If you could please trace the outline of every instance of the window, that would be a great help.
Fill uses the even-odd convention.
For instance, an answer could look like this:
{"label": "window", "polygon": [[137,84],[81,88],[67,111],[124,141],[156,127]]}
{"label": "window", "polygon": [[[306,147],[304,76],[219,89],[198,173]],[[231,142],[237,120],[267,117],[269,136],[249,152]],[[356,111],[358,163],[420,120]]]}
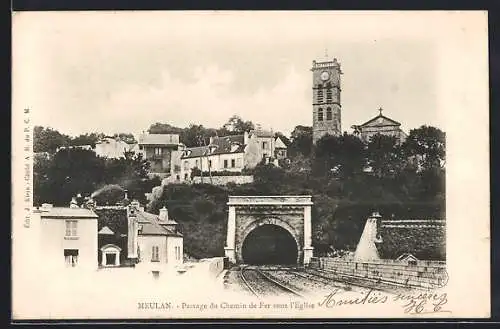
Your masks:
{"label": "window", "polygon": [[65,264],[70,267],[74,267],[77,265],[78,261],[78,249],[64,249]]}
{"label": "window", "polygon": [[327,108],[326,117],[327,122],[328,120],[332,120],[332,110],[331,108]]}
{"label": "window", "polygon": [[153,278],[155,279],[159,279],[160,272],[158,271],[152,271]]}
{"label": "window", "polygon": [[224,168],[228,168],[228,160],[224,160]]}
{"label": "window", "polygon": [[157,246],[153,246],[152,249],[152,256],[151,261],[153,262],[157,262],[161,261],[159,259],[159,247]]}
{"label": "window", "polygon": [[187,170],[189,169],[189,162],[188,161],[184,161],[184,169]]}
{"label": "window", "polygon": [[213,167],[212,166],[212,160],[209,160],[208,163],[209,168]]}
{"label": "window", "polygon": [[231,159],[231,167],[234,168],[235,168],[236,162],[236,160],[235,159]]}
{"label": "window", "polygon": [[330,89],[327,89],[326,96],[327,94],[326,98],[327,96],[327,101],[328,103],[332,102],[332,89],[328,88]]}
{"label": "window", "polygon": [[184,180],[188,180],[188,174],[186,174],[188,173],[184,174]]}
{"label": "window", "polygon": [[268,143],[266,142],[262,142],[262,147],[263,149],[267,149]]}
{"label": "window", "polygon": [[321,89],[317,89],[317,101],[318,103],[322,103],[323,101],[323,89],[319,88]]}
{"label": "window", "polygon": [[66,220],[66,237],[77,237],[77,221],[75,220]]}
{"label": "window", "polygon": [[318,110],[318,121],[323,121],[323,110],[324,109],[320,108]]}
{"label": "window", "polygon": [[199,163],[198,160],[195,160],[195,167],[199,168],[197,167],[199,167]]}
{"label": "window", "polygon": [[160,148],[155,148],[154,150],[154,154],[158,156],[160,156],[162,153],[162,149]]}

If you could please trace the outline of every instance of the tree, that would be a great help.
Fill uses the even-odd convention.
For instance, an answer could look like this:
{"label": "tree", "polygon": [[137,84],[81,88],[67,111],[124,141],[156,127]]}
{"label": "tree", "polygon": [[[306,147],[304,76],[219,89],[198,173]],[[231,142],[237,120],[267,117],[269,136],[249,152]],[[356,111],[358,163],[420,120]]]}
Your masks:
{"label": "tree", "polygon": [[315,148],[314,167],[315,174],[321,176],[328,176],[332,174],[339,178],[348,178],[353,176],[362,172],[366,162],[364,146],[360,139],[352,135],[346,133],[341,136],[326,135],[317,141]]}
{"label": "tree", "polygon": [[106,136],[102,133],[89,133],[91,134],[85,133],[87,134],[82,134],[73,138],[71,141],[71,145],[77,146],[84,145],[89,145],[93,148],[95,148],[95,146],[99,141],[100,140]]}
{"label": "tree", "polygon": [[71,138],[67,135],[61,134],[60,132],[49,127],[46,128],[42,126],[34,126],[33,145],[33,150],[35,153],[42,152],[54,153],[59,147],[66,146],[70,145]]}
{"label": "tree", "polygon": [[424,125],[419,128],[411,130],[409,135],[403,144],[403,148],[405,156],[412,158],[416,161],[419,171],[445,167],[444,166],[445,158],[445,133],[438,128]]}
{"label": "tree", "polygon": [[106,185],[98,190],[92,193],[92,197],[95,201],[97,205],[114,205],[120,202],[124,199],[125,195],[125,190],[121,186],[113,184],[109,184],[111,185]]}
{"label": "tree", "polygon": [[377,134],[370,139],[367,148],[368,165],[372,168],[373,173],[380,178],[384,178],[393,177],[401,171],[403,164],[403,158],[401,153],[401,149],[395,137]]}
{"label": "tree", "polygon": [[132,133],[115,133],[113,137],[116,139],[122,140],[123,141],[128,144],[133,144],[137,143],[137,141]]}
{"label": "tree", "polygon": [[245,121],[240,117],[236,115],[231,116],[223,127],[224,128],[232,135],[242,134],[246,131],[252,130],[255,129],[255,125],[250,121]]}
{"label": "tree", "polygon": [[153,134],[181,134],[183,130],[183,128],[179,128],[166,123],[164,123],[156,122],[149,127],[148,132],[148,133]]}
{"label": "tree", "polygon": [[75,149],[63,149],[58,152],[47,162],[38,160],[34,167],[35,185],[34,184],[36,199],[37,203],[52,203],[58,206],[68,206],[70,201],[77,193],[88,194],[96,190],[101,182],[103,181],[105,169],[105,160],[96,156],[94,152],[89,150]]}
{"label": "tree", "polygon": [[308,127],[299,125],[295,127],[291,134],[291,141],[288,149],[288,153],[291,158],[295,157],[299,155],[302,155],[307,157],[311,155],[313,142],[312,141],[312,127]]}

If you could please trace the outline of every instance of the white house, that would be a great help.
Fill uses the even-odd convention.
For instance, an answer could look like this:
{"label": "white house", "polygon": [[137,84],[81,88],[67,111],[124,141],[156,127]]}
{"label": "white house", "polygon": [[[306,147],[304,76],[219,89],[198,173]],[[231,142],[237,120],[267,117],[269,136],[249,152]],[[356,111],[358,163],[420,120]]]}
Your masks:
{"label": "white house", "polygon": [[98,245],[97,236],[97,220],[98,216],[91,210],[77,206],[74,198],[71,203],[70,207],[54,207],[50,204],[44,204],[40,207],[34,210],[33,215],[35,219],[39,221],[39,237],[41,256],[42,254],[44,259],[43,264],[48,267],[55,268],[75,268],[89,270],[96,270],[99,266],[96,258]]}
{"label": "white house", "polygon": [[134,144],[129,144],[121,140],[110,137],[106,137],[99,141],[95,146],[94,150],[97,156],[108,158],[121,158],[125,156],[125,152],[129,152],[133,151]]}
{"label": "white house", "polygon": [[138,236],[138,257],[139,261],[136,267],[143,270],[151,273],[156,278],[166,271],[173,270],[183,263],[183,236],[177,230],[178,223],[169,218],[167,209],[164,206],[160,211],[160,215],[157,215],[142,211],[137,212]]}
{"label": "white house", "polygon": [[263,159],[267,162],[277,158],[281,159],[286,157],[286,146],[279,138],[275,138],[273,132],[258,130],[252,130],[241,135],[235,135],[220,137],[211,137],[209,145],[198,147],[185,148],[180,156],[180,172],[174,173],[178,181],[190,181],[192,169],[196,168],[204,172],[229,172],[240,173],[244,168],[251,169],[258,165]]}

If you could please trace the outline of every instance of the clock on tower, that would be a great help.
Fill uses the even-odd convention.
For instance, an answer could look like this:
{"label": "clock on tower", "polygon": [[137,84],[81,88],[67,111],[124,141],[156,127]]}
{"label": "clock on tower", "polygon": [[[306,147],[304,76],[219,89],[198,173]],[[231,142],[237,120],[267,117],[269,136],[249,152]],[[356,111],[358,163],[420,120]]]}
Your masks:
{"label": "clock on tower", "polygon": [[342,73],[336,58],[332,59],[334,60],[321,62],[313,61],[312,69],[313,77],[313,144],[322,137],[326,135],[341,135],[341,129],[340,76]]}

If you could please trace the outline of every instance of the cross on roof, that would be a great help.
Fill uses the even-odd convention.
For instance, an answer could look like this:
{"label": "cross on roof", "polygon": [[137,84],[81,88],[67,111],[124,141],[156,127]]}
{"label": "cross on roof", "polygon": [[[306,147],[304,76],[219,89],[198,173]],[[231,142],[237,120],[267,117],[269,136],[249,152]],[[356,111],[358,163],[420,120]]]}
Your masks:
{"label": "cross on roof", "polygon": [[382,114],[383,109],[381,107],[377,110],[379,111],[379,115],[383,115]]}

